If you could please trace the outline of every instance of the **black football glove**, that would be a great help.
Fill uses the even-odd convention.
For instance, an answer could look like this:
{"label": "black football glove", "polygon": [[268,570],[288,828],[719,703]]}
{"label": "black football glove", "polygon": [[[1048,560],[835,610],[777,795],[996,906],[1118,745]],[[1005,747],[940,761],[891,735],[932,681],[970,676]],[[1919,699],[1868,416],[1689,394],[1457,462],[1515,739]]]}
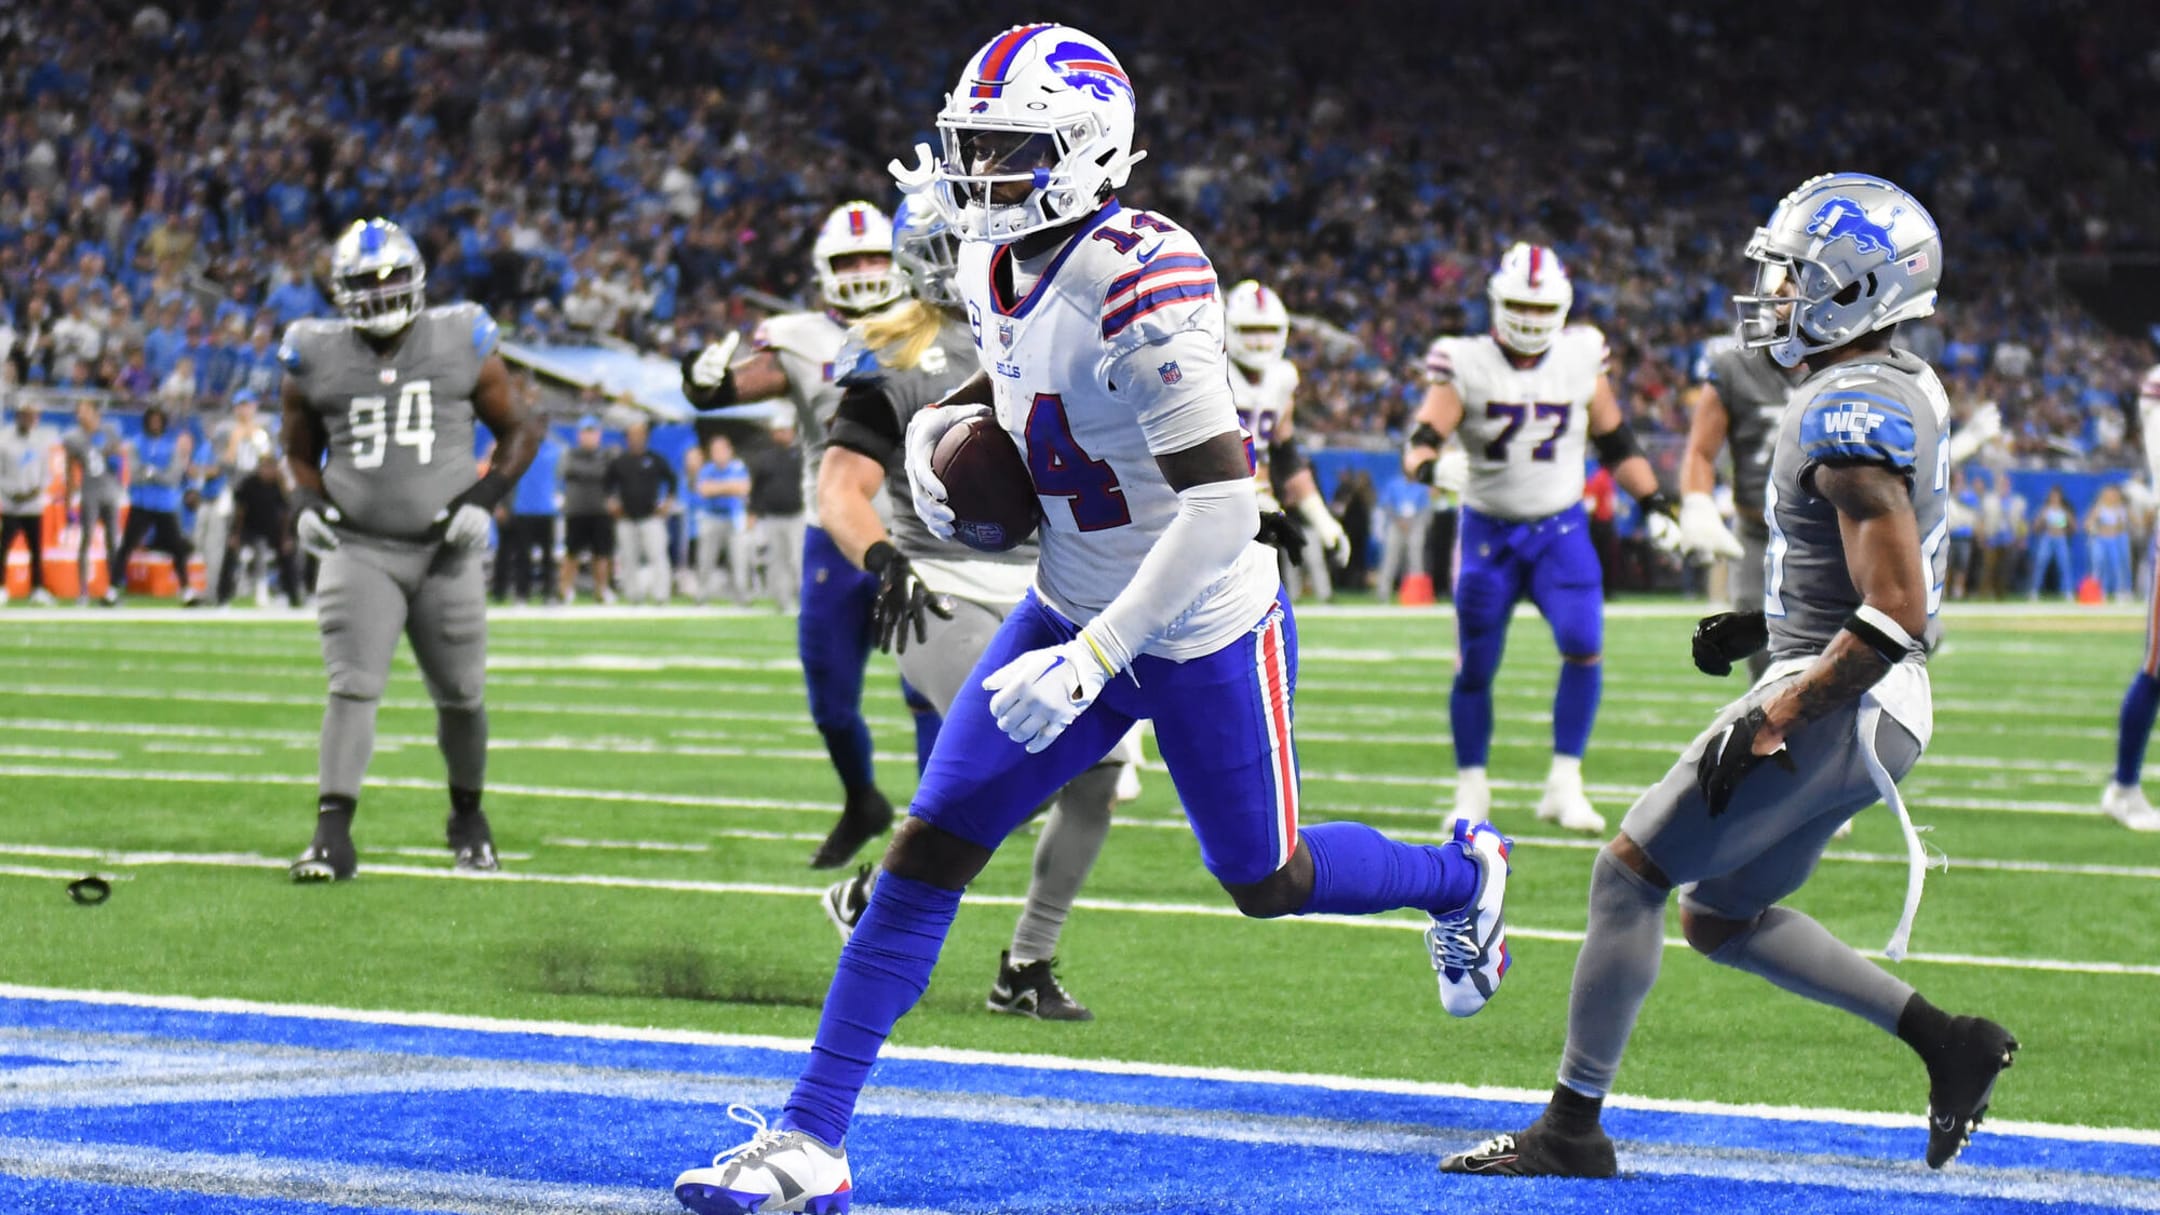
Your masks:
{"label": "black football glove", "polygon": [[1731,611],[1704,617],[1699,620],[1692,639],[1693,662],[1706,675],[1723,677],[1730,674],[1734,663],[1746,659],[1762,649],[1768,641],[1766,617],[1762,611]]}
{"label": "black football glove", "polygon": [[952,611],[945,598],[928,590],[913,570],[910,561],[886,540],[871,545],[864,558],[864,569],[879,576],[880,582],[873,607],[873,634],[880,650],[903,654],[909,643],[910,625],[916,641],[926,641],[928,613],[946,620],[952,619]]}
{"label": "black football glove", "polygon": [[1746,775],[1766,760],[1773,760],[1788,773],[1796,770],[1790,751],[1784,746],[1767,756],[1753,753],[1754,738],[1768,722],[1764,710],[1754,706],[1709,740],[1697,764],[1698,785],[1706,800],[1709,817],[1716,818],[1729,808],[1732,796]]}
{"label": "black football glove", "polygon": [[1286,556],[1292,565],[1301,565],[1307,541],[1304,529],[1298,521],[1283,511],[1261,511],[1256,539],[1276,548]]}

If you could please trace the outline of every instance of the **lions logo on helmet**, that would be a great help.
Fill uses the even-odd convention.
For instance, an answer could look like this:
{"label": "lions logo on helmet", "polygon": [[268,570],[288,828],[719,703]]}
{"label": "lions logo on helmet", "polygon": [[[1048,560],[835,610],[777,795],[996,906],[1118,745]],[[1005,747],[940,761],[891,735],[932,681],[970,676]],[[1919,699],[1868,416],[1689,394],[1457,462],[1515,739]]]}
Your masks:
{"label": "lions logo on helmet", "polygon": [[957,241],[933,204],[926,199],[903,198],[893,215],[892,259],[915,297],[940,308],[959,308],[963,302],[953,279],[957,260]]}
{"label": "lions logo on helmet", "polygon": [[822,296],[828,305],[852,313],[869,312],[900,299],[904,289],[893,263],[894,229],[890,220],[873,204],[861,200],[842,204],[827,217],[813,245],[813,258]]}
{"label": "lions logo on helmet", "polygon": [[1746,346],[1769,349],[1774,360],[1784,367],[1798,366],[1809,354],[1841,346],[1867,333],[1932,314],[1942,271],[1940,231],[1925,208],[1907,192],[1887,180],[1855,172],[1813,177],[1787,196],[1747,245],[1746,256],[1758,265],[1754,293],[1734,297]]}
{"label": "lions logo on helmet", "polygon": [[426,266],[416,244],[397,224],[382,218],[355,221],[333,244],[330,271],[333,304],[357,328],[375,337],[390,337],[406,329],[425,307]]}
{"label": "lions logo on helmet", "polygon": [[947,222],[961,239],[1002,244],[1085,217],[1128,179],[1131,167],[1145,155],[1133,152],[1135,103],[1130,81],[1116,57],[1094,37],[1065,25],[1018,25],[994,38],[972,57],[937,120],[943,143],[943,158],[936,168],[934,197]]}
{"label": "lions logo on helmet", "polygon": [[1572,301],[1572,283],[1558,255],[1549,247],[1519,242],[1510,247],[1489,280],[1488,289],[1494,335],[1509,352],[1527,356],[1543,355],[1566,324]]}
{"label": "lions logo on helmet", "polygon": [[1280,297],[1254,280],[1240,281],[1230,292],[1226,304],[1226,319],[1229,332],[1229,353],[1233,361],[1247,370],[1257,372],[1282,359],[1287,346],[1289,319],[1286,307]]}

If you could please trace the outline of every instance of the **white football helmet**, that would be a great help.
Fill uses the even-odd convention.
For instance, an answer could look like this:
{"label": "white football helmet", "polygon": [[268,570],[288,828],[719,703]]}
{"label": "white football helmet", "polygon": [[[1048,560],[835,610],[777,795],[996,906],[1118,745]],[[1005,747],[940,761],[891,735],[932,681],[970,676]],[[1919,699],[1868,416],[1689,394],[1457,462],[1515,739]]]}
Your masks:
{"label": "white football helmet", "polygon": [[1549,247],[1518,242],[1509,248],[1488,282],[1493,332],[1506,349],[1522,355],[1542,355],[1565,325],[1572,302],[1572,284],[1558,255]]}
{"label": "white football helmet", "polygon": [[972,57],[937,119],[944,151],[937,168],[935,199],[960,239],[1002,244],[1085,217],[1126,180],[1143,153],[1134,153],[1135,103],[1131,82],[1113,54],[1094,37],[1062,24],[1017,25],[993,39]]}
{"label": "white football helmet", "polygon": [[1867,333],[1932,314],[1943,269],[1941,233],[1929,213],[1913,196],[1887,180],[1857,172],[1812,177],[1784,198],[1766,225],[1756,231],[1745,253],[1758,267],[1754,294],[1734,296],[1744,343],[1751,348],[1767,347],[1776,363],[1789,368],[1799,365],[1808,354],[1841,346]]}
{"label": "white football helmet", "polygon": [[[891,221],[871,202],[851,201],[835,209],[822,225],[813,247],[813,258],[822,296],[828,305],[849,312],[868,312],[894,302],[902,296],[904,288],[892,259],[894,233]],[[857,259],[844,269],[836,264],[842,258]]]}
{"label": "white football helmet", "polygon": [[1231,359],[1246,370],[1259,371],[1282,359],[1287,346],[1289,316],[1281,297],[1254,280],[1239,281],[1231,291],[1226,302],[1226,316],[1229,335],[1228,349]]}
{"label": "white football helmet", "polygon": [[341,234],[332,247],[330,275],[333,304],[357,328],[376,337],[389,337],[405,329],[425,308],[426,267],[416,243],[396,223],[380,218],[356,221]]}

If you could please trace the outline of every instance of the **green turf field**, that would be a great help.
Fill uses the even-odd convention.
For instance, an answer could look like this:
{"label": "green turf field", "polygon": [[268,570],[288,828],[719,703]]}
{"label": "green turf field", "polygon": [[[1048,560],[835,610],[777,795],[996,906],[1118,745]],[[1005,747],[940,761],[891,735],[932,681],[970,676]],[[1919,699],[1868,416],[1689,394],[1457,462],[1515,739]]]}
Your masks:
{"label": "green turf field", "polygon": [[[491,814],[510,875],[503,881],[449,880],[432,714],[408,657],[400,656],[359,821],[364,877],[332,888],[293,888],[282,868],[308,837],[323,676],[306,616],[64,620],[30,611],[0,615],[0,982],[806,1036],[839,946],[813,898],[829,879],[803,864],[830,821],[836,786],[805,713],[789,622],[763,615],[579,616],[497,619],[491,636]],[[1503,992],[1476,1020],[1455,1023],[1440,1011],[1414,918],[1347,924],[1240,921],[1204,872],[1161,770],[1123,815],[1065,939],[1061,974],[1100,1019],[1082,1027],[1014,1021],[980,1011],[1026,875],[1026,841],[1006,849],[977,884],[923,1007],[900,1025],[899,1042],[1543,1088],[1556,1066],[1592,851],[1536,823],[1530,811],[1544,773],[1554,661],[1542,625],[1522,620],[1500,683],[1496,821],[1518,839],[1509,909],[1516,961]],[[2146,1094],[2150,1014],[2160,999],[2160,839],[2132,836],[2090,811],[2109,766],[2117,697],[2142,648],[2141,618],[2119,612],[2074,616],[1952,615],[1952,649],[1937,660],[1934,748],[1905,788],[1952,867],[1932,874],[1905,975],[1942,1006],[1996,1016],[2026,1047],[1995,1098],[1998,1117],[2160,1128]],[[1452,765],[1444,738],[1453,626],[1445,613],[1306,615],[1298,712],[1306,821],[1359,816],[1407,838],[1436,839]],[[1630,1094],[1896,1111],[1921,1109],[1925,1080],[1907,1051],[1875,1030],[1673,949],[1619,1082]],[[1668,611],[1609,622],[1605,702],[1586,768],[1593,798],[1613,821],[1738,684],[1695,675],[1685,656],[1690,617]],[[1795,901],[1857,946],[1879,948],[1896,920],[1907,871],[1893,819],[1869,810]],[[889,660],[876,660],[869,706],[884,783],[897,801],[912,785],[912,736]],[[72,906],[61,881],[92,869],[125,877],[102,908]]]}

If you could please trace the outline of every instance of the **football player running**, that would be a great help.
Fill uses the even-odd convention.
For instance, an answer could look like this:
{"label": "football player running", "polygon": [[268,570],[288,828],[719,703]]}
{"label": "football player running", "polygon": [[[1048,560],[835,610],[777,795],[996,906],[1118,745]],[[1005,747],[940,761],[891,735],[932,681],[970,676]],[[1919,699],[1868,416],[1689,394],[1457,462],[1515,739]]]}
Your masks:
{"label": "football player running", "polygon": [[1042,505],[1041,552],[1032,588],[1005,620],[955,697],[907,820],[896,833],[868,907],[842,952],[809,1062],[774,1126],[747,1112],[755,1136],[677,1180],[677,1198],[698,1212],[846,1211],[854,1194],[843,1143],[860,1090],[891,1027],[921,996],[966,886],[1002,841],[1053,792],[1096,765],[1138,718],[1149,718],[1208,868],[1246,915],[1359,914],[1412,906],[1433,913],[1428,941],[1448,1011],[1465,1016],[1483,1007],[1507,968],[1501,911],[1508,843],[1483,823],[1438,846],[1400,844],[1361,824],[1337,821],[1300,830],[1291,709],[1297,638],[1268,547],[1255,542],[1259,516],[1251,465],[1225,377],[1223,317],[1212,267],[1191,233],[1153,212],[1124,209],[1113,196],[1133,166],[1134,92],[1116,58],[1094,38],[1066,26],[1023,25],[1002,33],[972,57],[939,117],[943,160],[895,170],[911,193],[927,190],[963,242],[956,280],[985,369],[912,421],[904,442],[917,512],[934,536],[949,538],[955,518],[928,457],[951,425],[992,415],[1023,451]]}
{"label": "football player running", "polygon": [[[2160,811],[2153,808],[2140,787],[2141,771],[2156,715],[2160,713],[2160,579],[2155,579],[2155,587],[2148,588],[2148,632],[2144,659],[2125,694],[2120,711],[2116,774],[2102,796],[2102,812],[2136,832],[2160,831]],[[2160,486],[2160,418],[2160,366],[2153,367],[2142,380],[2139,397],[2142,442],[2154,485]],[[2156,529],[2151,567],[2160,569],[2160,529]]]}
{"label": "football player running", "polygon": [[1606,372],[1608,357],[1604,336],[1593,326],[1567,324],[1573,286],[1557,255],[1547,247],[1517,243],[1506,252],[1488,284],[1493,330],[1484,336],[1439,338],[1426,354],[1428,389],[1405,453],[1406,472],[1431,484],[1448,436],[1460,431],[1468,459],[1468,478],[1459,529],[1454,595],[1459,662],[1450,699],[1450,724],[1458,775],[1451,824],[1485,821],[1492,804],[1487,768],[1494,714],[1492,688],[1515,604],[1526,595],[1546,618],[1563,661],[1553,707],[1553,756],[1537,816],[1575,831],[1601,834],[1606,823],[1585,797],[1580,763],[1594,723],[1602,687],[1603,580],[1583,504],[1586,443],[1642,506],[1653,541],[1667,550],[1677,544],[1677,505],[1663,491],[1622,414]]}
{"label": "football player running", "polygon": [[1615,1173],[1614,1149],[1599,1120],[1634,1022],[1659,968],[1667,899],[1679,888],[1683,934],[1697,952],[1895,1033],[1918,1053],[1930,1078],[1927,1164],[1942,1168],[1970,1138],[2018,1044],[2004,1028],[1977,1017],[1948,1015],[1805,915],[1779,904],[1807,880],[1835,827],[1880,797],[1903,824],[1912,864],[1904,913],[1886,955],[1903,956],[1926,862],[1895,785],[1920,759],[1933,725],[1927,655],[1941,633],[1936,619],[1947,556],[1948,400],[1932,368],[1889,343],[1897,323],[1932,314],[1944,258],[1938,228],[1908,193],[1881,178],[1845,172],[1811,179],[1786,197],[1746,249],[1757,266],[1756,292],[1736,298],[1746,343],[1769,350],[1781,367],[1808,366],[1779,424],[1765,497],[1768,584],[1756,637],[1735,636],[1723,660],[1743,659],[1766,633],[1773,660],[1763,679],[1690,744],[1662,781],[1640,797],[1592,869],[1589,927],[1574,970],[1567,1043],[1552,1100],[1536,1123],[1443,1161],[1446,1172],[1605,1177]]}
{"label": "football player running", "polygon": [[[900,302],[904,289],[891,259],[892,231],[889,219],[874,205],[856,200],[833,210],[813,244],[813,262],[825,309],[769,316],[754,332],[749,356],[736,360],[740,335],[734,332],[683,359],[683,390],[692,404],[703,411],[786,396],[796,408],[796,433],[804,446],[804,502],[809,515],[803,541],[797,639],[811,716],[844,789],[841,816],[809,861],[814,870],[845,866],[866,842],[891,828],[894,810],[875,782],[872,739],[862,711],[864,681],[872,640],[871,617],[880,579],[852,564],[818,520],[817,480],[830,426],[842,396],[835,367],[849,324]],[[918,750],[924,753],[937,724],[930,704],[904,685],[902,691],[917,722]]]}
{"label": "football player running", "polygon": [[[894,257],[914,297],[910,304],[858,321],[841,355],[838,381],[844,389],[819,475],[820,514],[835,543],[859,567],[880,578],[873,625],[880,648],[896,654],[903,676],[942,713],[947,712],[1000,624],[1026,594],[1039,548],[1031,542],[1004,553],[984,553],[933,535],[912,510],[895,511],[889,531],[873,505],[881,486],[904,500],[910,495],[904,460],[904,435],[912,419],[981,369],[953,279],[956,242],[926,197],[896,209]],[[987,1001],[990,1011],[1058,1021],[1092,1021],[1092,1013],[1066,991],[1051,969],[1062,927],[1109,830],[1120,764],[1114,755],[1079,775],[1059,793],[1037,843],[1027,900]],[[865,865],[856,876],[832,885],[823,899],[828,916],[846,940],[867,906],[877,870]]]}
{"label": "football player running", "polygon": [[1284,569],[1304,578],[1318,600],[1325,601],[1332,596],[1327,559],[1344,560],[1348,554],[1348,538],[1328,508],[1294,435],[1294,413],[1300,378],[1297,367],[1285,357],[1290,319],[1281,297],[1249,278],[1235,285],[1225,302],[1232,397],[1242,426],[1254,441],[1257,489],[1264,514],[1289,508],[1302,535],[1283,549]]}
{"label": "football player running", "polygon": [[[482,803],[488,731],[484,702],[485,600],[481,555],[490,537],[492,512],[534,459],[542,424],[518,404],[497,347],[498,327],[476,303],[426,306],[424,262],[414,241],[393,222],[357,221],[340,236],[331,251],[331,288],[341,319],[300,319],[287,328],[278,356],[285,370],[282,429],[299,544],[320,560],[317,615],[330,686],[320,745],[318,812],[313,840],[289,870],[299,883],[349,879],[358,871],[350,827],[374,744],[376,717],[398,636],[404,632],[438,712],[437,736],[449,773],[448,842],[460,870],[489,871],[499,867]],[[496,437],[496,455],[485,477],[478,475],[473,429],[476,417]]]}

